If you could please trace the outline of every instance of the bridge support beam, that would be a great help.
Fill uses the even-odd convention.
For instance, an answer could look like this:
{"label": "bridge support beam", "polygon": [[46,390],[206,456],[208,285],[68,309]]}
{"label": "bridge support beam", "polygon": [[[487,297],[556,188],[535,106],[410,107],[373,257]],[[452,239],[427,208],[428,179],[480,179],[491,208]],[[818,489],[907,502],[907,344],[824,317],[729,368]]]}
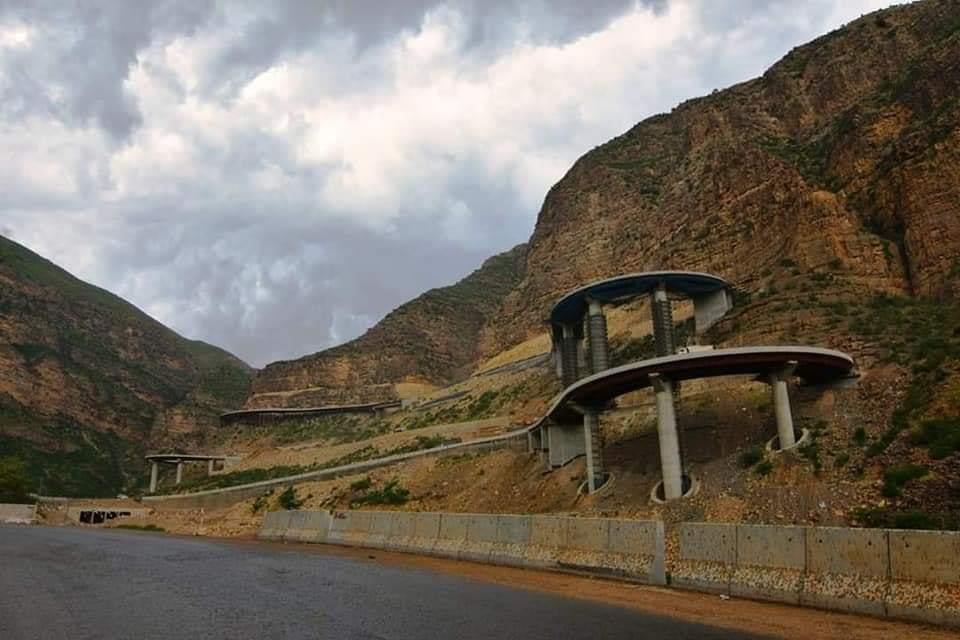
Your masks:
{"label": "bridge support beam", "polygon": [[575,336],[574,328],[569,325],[564,325],[562,329],[561,354],[561,359],[562,381],[564,387],[568,387],[578,380],[578,341]]}
{"label": "bridge support beam", "polygon": [[151,465],[150,484],[149,491],[151,494],[155,493],[157,489],[158,479],[158,462],[152,462]]}
{"label": "bridge support beam", "polygon": [[728,289],[724,288],[715,291],[699,295],[693,298],[695,325],[695,334],[700,335],[720,320],[732,307]]}
{"label": "bridge support beam", "polygon": [[658,425],[658,435],[664,494],[665,500],[672,500],[682,497],[683,492],[682,479],[682,466],[680,454],[679,441],[673,398],[673,385],[672,381],[658,374],[652,374],[650,378],[655,391]]}
{"label": "bridge support beam", "polygon": [[795,434],[787,382],[794,372],[798,364],[796,361],[790,361],[781,369],[771,374],[769,380],[773,393],[773,398],[780,449],[784,450],[794,446],[796,442]]}
{"label": "bridge support beam", "polygon": [[550,468],[562,467],[577,457],[585,454],[585,441],[581,425],[575,424],[550,424],[549,429],[549,462]]}
{"label": "bridge support beam", "polygon": [[585,408],[583,415],[583,425],[586,459],[587,484],[589,493],[594,493],[601,485],[603,481],[603,468],[600,435],[599,410],[592,408]]}
{"label": "bridge support beam", "polygon": [[609,351],[606,319],[603,312],[601,304],[595,300],[589,300],[589,315],[588,320],[590,352],[593,373],[596,374],[609,368]]}
{"label": "bridge support beam", "polygon": [[183,463],[182,459],[176,463],[176,480],[175,484],[180,485],[182,481]]}
{"label": "bridge support beam", "polygon": [[208,476],[212,476],[214,472],[214,458],[213,460],[212,458],[208,460]]}

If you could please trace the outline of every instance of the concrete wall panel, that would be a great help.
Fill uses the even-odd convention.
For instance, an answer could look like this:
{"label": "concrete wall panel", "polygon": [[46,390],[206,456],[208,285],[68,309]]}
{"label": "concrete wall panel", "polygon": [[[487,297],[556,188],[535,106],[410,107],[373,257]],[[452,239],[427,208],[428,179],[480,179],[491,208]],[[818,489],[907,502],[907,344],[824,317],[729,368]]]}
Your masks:
{"label": "concrete wall panel", "polygon": [[497,515],[471,514],[469,517],[466,543],[460,548],[459,558],[479,562],[488,562],[497,540]]}
{"label": "concrete wall panel", "polygon": [[888,615],[937,624],[960,626],[960,532],[906,531],[891,531],[889,535],[891,574],[891,588],[887,603]]}
{"label": "concrete wall panel", "polygon": [[731,594],[739,596],[757,598],[799,604],[805,563],[805,533],[802,527],[789,526],[737,525],[737,564],[731,579]]}
{"label": "concrete wall panel", "polygon": [[609,520],[598,518],[566,518],[566,544],[562,546],[558,558],[560,566],[573,569],[611,571],[611,559],[607,553],[609,542]]}
{"label": "concrete wall panel", "polygon": [[300,541],[307,531],[307,512],[303,511],[290,511],[289,518],[287,526],[282,535],[282,540],[287,542],[294,541]]}
{"label": "concrete wall panel", "polygon": [[525,552],[530,541],[531,521],[530,516],[516,515],[499,515],[497,519],[497,526],[496,543],[491,552],[490,561],[498,564],[515,565],[523,565]]}
{"label": "concrete wall panel", "polygon": [[278,541],[282,539],[289,526],[291,516],[291,512],[287,511],[274,511],[266,514],[262,523],[260,531],[258,535],[261,539],[273,541]]}
{"label": "concrete wall panel", "polygon": [[397,512],[378,512],[370,512],[370,525],[367,531],[369,532],[366,543],[361,546],[366,546],[383,549],[387,547],[397,514]]}
{"label": "concrete wall panel", "polygon": [[413,513],[413,534],[408,543],[408,551],[413,552],[427,554],[433,554],[434,549],[438,536],[439,538],[441,514],[437,513]]}
{"label": "concrete wall panel", "polygon": [[566,518],[551,516],[531,516],[530,544],[524,555],[524,563],[529,566],[550,568],[557,566],[559,550],[566,544],[567,529],[566,524]]}
{"label": "concrete wall panel", "polygon": [[671,572],[672,583],[682,587],[711,592],[729,593],[731,581],[737,558],[737,524],[684,523],[679,528],[679,557]]}
{"label": "concrete wall panel", "polygon": [[442,513],[440,519],[439,535],[433,550],[436,555],[447,557],[458,558],[460,551],[466,543],[470,520],[470,515],[460,514]]}
{"label": "concrete wall panel", "polygon": [[652,584],[665,584],[665,552],[663,523],[658,521],[615,520],[609,520],[608,553],[612,556],[611,560],[625,576],[646,581]]}
{"label": "concrete wall panel", "polygon": [[347,511],[334,511],[330,513],[330,525],[326,542],[333,544],[349,544],[347,539],[350,534],[351,520],[351,512]]}
{"label": "concrete wall panel", "polygon": [[825,527],[814,527],[806,530],[806,571],[801,592],[801,603],[817,607],[882,616],[885,612],[885,604],[889,591],[889,579],[888,533],[884,530]]}

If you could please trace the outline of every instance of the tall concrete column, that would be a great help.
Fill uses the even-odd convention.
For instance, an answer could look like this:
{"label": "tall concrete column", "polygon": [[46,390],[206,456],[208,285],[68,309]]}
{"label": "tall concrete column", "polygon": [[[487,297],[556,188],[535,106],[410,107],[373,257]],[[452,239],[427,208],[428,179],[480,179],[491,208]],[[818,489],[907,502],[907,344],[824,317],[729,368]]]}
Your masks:
{"label": "tall concrete column", "polygon": [[603,482],[603,472],[602,455],[600,443],[599,411],[592,408],[586,408],[583,414],[583,419],[586,459],[587,482],[589,493],[595,492]]}
{"label": "tall concrete column", "polygon": [[798,363],[794,361],[789,361],[786,366],[770,375],[770,384],[772,388],[779,443],[781,450],[790,448],[796,444],[794,427],[787,383],[788,379],[793,375]]}
{"label": "tall concrete column", "polygon": [[592,369],[594,373],[598,373],[609,368],[609,350],[606,320],[600,302],[590,299],[589,306],[589,316],[588,321]]}
{"label": "tall concrete column", "polygon": [[176,480],[175,484],[180,485],[182,481],[183,460],[179,460],[176,465]]}
{"label": "tall concrete column", "polygon": [[564,387],[568,387],[578,380],[578,346],[573,327],[569,325],[564,325],[562,329],[562,341],[561,345],[562,365],[562,380]]}
{"label": "tall concrete column", "polygon": [[210,459],[209,461],[208,459],[208,476],[213,475],[214,471],[214,459]]}
{"label": "tall concrete column", "polygon": [[157,488],[158,480],[158,463],[154,461],[151,464],[150,487],[149,491],[151,494],[156,492]]}
{"label": "tall concrete column", "polygon": [[670,500],[682,497],[683,490],[682,483],[682,469],[676,420],[673,401],[673,386],[672,381],[657,374],[650,376],[655,391],[658,425],[658,435],[665,500]]}
{"label": "tall concrete column", "polygon": [[654,331],[654,339],[657,357],[672,355],[676,349],[676,340],[672,315],[672,309],[665,285],[661,283],[651,296],[651,309]]}

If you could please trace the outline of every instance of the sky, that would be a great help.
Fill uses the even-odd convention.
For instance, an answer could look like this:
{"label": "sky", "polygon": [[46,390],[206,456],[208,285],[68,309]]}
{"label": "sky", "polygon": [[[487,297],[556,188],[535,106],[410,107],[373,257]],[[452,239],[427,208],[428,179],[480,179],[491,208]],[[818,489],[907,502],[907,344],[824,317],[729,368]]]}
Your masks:
{"label": "sky", "polygon": [[794,47],[890,3],[886,0],[336,0],[212,1],[0,0],[0,231],[88,281],[119,294],[180,333],[224,347],[255,366],[312,353],[356,337],[395,307],[430,288],[453,283],[493,255],[528,239],[545,194],[578,157],[651,115],[669,110],[680,102],[756,76]]}

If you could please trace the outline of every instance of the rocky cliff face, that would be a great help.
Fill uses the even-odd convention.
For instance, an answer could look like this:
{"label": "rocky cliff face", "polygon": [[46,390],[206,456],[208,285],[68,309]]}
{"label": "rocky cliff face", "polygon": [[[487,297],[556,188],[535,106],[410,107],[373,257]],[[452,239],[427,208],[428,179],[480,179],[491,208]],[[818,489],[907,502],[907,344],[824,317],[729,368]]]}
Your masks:
{"label": "rocky cliff face", "polygon": [[481,329],[493,319],[505,296],[521,280],[526,246],[520,245],[509,251],[489,259],[477,270],[453,286],[431,290],[392,312],[360,338],[340,346],[296,360],[269,364],[255,379],[247,407],[284,406],[303,406],[375,401],[395,398],[395,383],[441,384],[463,376],[478,357],[478,340]]}
{"label": "rocky cliff face", "polygon": [[358,341],[299,360],[271,365],[258,376],[251,406],[288,400],[296,389],[324,387],[309,399],[363,400],[376,386],[415,378],[444,383],[479,357],[490,356],[543,330],[543,321],[556,298],[586,282],[631,271],[674,268],[708,271],[726,277],[741,291],[737,313],[711,336],[719,343],[807,342],[848,348],[867,366],[878,356],[876,340],[862,336],[836,317],[839,309],[868,303],[881,293],[949,300],[960,294],[960,0],[929,0],[872,14],[794,50],[761,77],[680,105],[669,114],[655,116],[583,156],[547,195],[527,249],[515,251],[500,276],[482,311],[474,310],[470,296],[453,305],[435,291],[397,310]]}
{"label": "rocky cliff face", "polygon": [[148,448],[191,448],[199,445],[223,409],[239,407],[247,393],[253,370],[232,355],[205,343],[187,340],[116,296],[81,281],[18,244],[0,236],[0,456],[14,454],[27,460],[36,489],[52,495],[109,495],[130,488],[144,477],[142,456]]}

